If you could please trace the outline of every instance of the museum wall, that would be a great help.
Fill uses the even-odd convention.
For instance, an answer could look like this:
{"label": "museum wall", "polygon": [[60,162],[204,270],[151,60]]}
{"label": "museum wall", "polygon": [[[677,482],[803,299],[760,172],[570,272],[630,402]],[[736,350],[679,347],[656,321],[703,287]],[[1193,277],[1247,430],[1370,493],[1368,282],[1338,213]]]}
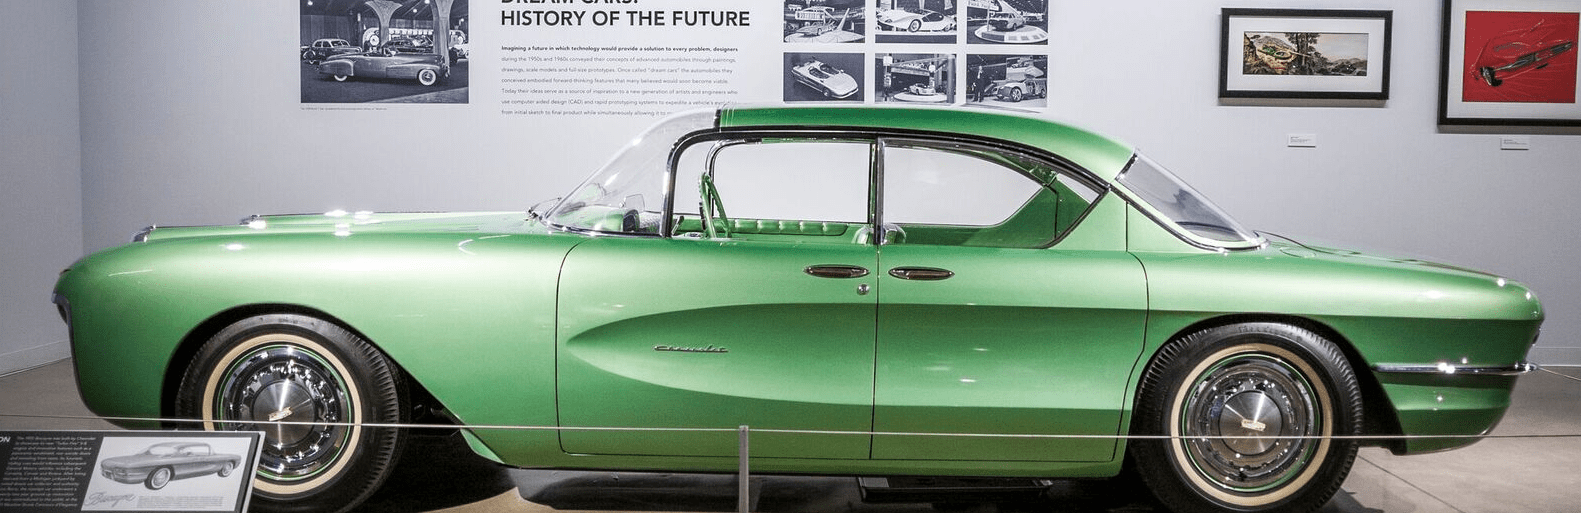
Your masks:
{"label": "museum wall", "polygon": [[[1452,133],[1436,126],[1440,16],[1438,2],[1280,1],[1240,2],[1156,0],[1148,2],[1052,2],[1048,44],[1024,51],[1049,55],[1051,95],[1043,112],[1136,143],[1253,228],[1476,267],[1529,283],[1547,304],[1549,320],[1534,358],[1539,362],[1581,364],[1581,277],[1569,260],[1577,248],[1581,208],[1570,196],[1580,189],[1581,136],[1529,132],[1530,150],[1500,150],[1499,131]],[[567,191],[656,116],[608,111],[593,115],[533,114],[506,105],[517,94],[504,84],[506,55],[534,55],[505,47],[553,42],[735,47],[731,101],[779,102],[785,44],[780,42],[779,1],[641,0],[642,8],[750,9],[755,28],[617,30],[607,27],[525,27],[503,23],[501,10],[529,8],[496,2],[472,3],[470,74],[465,103],[410,105],[304,103],[299,6],[294,2],[177,2],[142,0],[81,0],[77,5],[81,82],[83,243],[89,251],[121,243],[146,224],[232,223],[248,214],[370,210],[519,210]],[[1236,105],[1217,98],[1220,7],[1394,9],[1393,63],[1389,100],[1380,103]],[[871,62],[874,53],[909,51],[868,42],[841,48]],[[1291,134],[1316,135],[1317,147],[1287,147]],[[919,46],[917,51],[954,53],[966,45]],[[42,266],[32,281],[48,281],[57,266]]]}
{"label": "museum wall", "polygon": [[10,63],[0,74],[0,221],[0,292],[0,374],[35,366],[68,357],[67,331],[49,300],[55,276],[83,252],[78,97],[77,7],[74,3],[36,0],[0,0],[0,62]]}

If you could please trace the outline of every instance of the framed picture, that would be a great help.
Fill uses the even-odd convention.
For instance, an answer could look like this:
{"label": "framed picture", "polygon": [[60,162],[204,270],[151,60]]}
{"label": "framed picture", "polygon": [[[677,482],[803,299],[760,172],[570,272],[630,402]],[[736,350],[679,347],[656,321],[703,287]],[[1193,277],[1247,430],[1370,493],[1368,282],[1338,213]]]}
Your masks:
{"label": "framed picture", "polygon": [[1295,98],[1383,100],[1388,98],[1390,45],[1393,11],[1260,9],[1227,8],[1222,10],[1220,98]]}
{"label": "framed picture", "polygon": [[1439,124],[1451,125],[1581,126],[1581,106],[1577,100],[1577,43],[1581,17],[1581,0],[1445,0],[1440,73]]}

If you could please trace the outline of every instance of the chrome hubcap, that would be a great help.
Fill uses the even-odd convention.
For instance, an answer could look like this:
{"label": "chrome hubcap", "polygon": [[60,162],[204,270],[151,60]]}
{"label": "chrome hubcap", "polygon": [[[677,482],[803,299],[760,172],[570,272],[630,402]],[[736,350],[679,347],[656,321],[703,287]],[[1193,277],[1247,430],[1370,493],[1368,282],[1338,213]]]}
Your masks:
{"label": "chrome hubcap", "polygon": [[298,423],[345,423],[351,418],[349,394],[333,366],[314,353],[293,345],[273,344],[258,347],[247,353],[228,369],[219,390],[216,407],[227,430],[263,431],[265,435],[259,470],[265,476],[281,480],[307,479],[331,465],[345,448],[350,431],[348,426]]}
{"label": "chrome hubcap", "polygon": [[1318,440],[1297,438],[1317,434],[1322,415],[1313,402],[1310,383],[1280,359],[1262,354],[1243,354],[1226,358],[1204,373],[1192,386],[1181,421],[1185,438],[1182,442],[1191,462],[1203,476],[1227,489],[1242,492],[1255,492],[1279,486],[1298,474],[1310,459]]}

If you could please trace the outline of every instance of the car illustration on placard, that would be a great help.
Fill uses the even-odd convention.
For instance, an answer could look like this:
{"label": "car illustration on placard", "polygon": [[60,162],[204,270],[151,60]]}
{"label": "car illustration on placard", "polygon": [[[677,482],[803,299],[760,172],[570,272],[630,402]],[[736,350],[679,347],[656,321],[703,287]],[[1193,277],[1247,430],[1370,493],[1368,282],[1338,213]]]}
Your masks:
{"label": "car illustration on placard", "polygon": [[[1162,502],[1175,511],[1314,511],[1338,491],[1362,446],[1380,446],[1402,455],[1471,445],[1500,421],[1545,315],[1531,289],[1515,280],[1449,265],[1345,250],[1246,228],[1159,163],[1114,139],[1046,119],[981,108],[819,107],[731,107],[673,114],[640,136],[570,193],[524,212],[388,213],[358,212],[253,216],[228,227],[149,227],[125,245],[87,255],[60,274],[53,298],[69,328],[81,398],[94,413],[114,419],[197,418],[205,430],[264,431],[253,510],[349,510],[389,476],[406,436],[415,411],[455,424],[474,452],[502,464],[535,468],[737,472],[739,428],[749,428],[751,472],[872,476],[1107,477],[1135,471]],[[133,457],[138,469],[158,469],[159,455]]]}
{"label": "car illustration on placard", "polygon": [[398,53],[392,50],[385,55],[365,54],[350,54],[333,57],[319,64],[319,73],[343,82],[352,77],[391,79],[412,79],[422,85],[429,86],[436,84],[440,79],[449,75],[450,68],[446,57],[430,53]]}
{"label": "car illustration on placard", "polygon": [[859,92],[859,85],[857,81],[844,71],[824,63],[818,60],[810,59],[791,68],[791,74],[796,81],[813,89],[830,98],[847,98]]}
{"label": "car illustration on placard", "polygon": [[150,490],[161,490],[172,480],[212,474],[226,478],[242,463],[241,455],[214,453],[208,444],[199,442],[165,442],[152,445],[137,454],[107,458],[100,463],[101,475],[118,482],[132,484],[141,483]]}

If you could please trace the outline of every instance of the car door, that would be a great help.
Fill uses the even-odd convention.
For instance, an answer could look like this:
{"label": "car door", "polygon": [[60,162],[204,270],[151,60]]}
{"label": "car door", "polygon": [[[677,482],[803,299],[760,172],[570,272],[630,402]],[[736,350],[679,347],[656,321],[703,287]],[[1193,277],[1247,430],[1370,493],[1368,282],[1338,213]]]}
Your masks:
{"label": "car door", "polygon": [[1142,349],[1146,302],[1144,277],[1139,262],[1123,250],[1063,250],[1056,242],[1085,215],[1100,195],[1042,158],[966,144],[886,139],[883,145],[881,215],[886,239],[880,250],[879,304],[873,459],[1108,461],[1117,456],[1115,438],[1039,438],[888,435],[883,433],[1114,435],[1119,430],[1130,372]]}
{"label": "car door", "polygon": [[829,435],[754,433],[751,444],[753,457],[868,458],[870,447],[876,304],[872,271],[877,265],[876,246],[869,242],[871,141],[761,140],[712,141],[691,146],[679,157],[673,189],[673,227],[667,237],[594,237],[572,249],[562,267],[557,328],[558,403],[561,426],[636,428],[644,431],[562,430],[561,445],[568,453],[679,456],[733,456],[737,451],[735,428],[844,431],[858,433]]}

